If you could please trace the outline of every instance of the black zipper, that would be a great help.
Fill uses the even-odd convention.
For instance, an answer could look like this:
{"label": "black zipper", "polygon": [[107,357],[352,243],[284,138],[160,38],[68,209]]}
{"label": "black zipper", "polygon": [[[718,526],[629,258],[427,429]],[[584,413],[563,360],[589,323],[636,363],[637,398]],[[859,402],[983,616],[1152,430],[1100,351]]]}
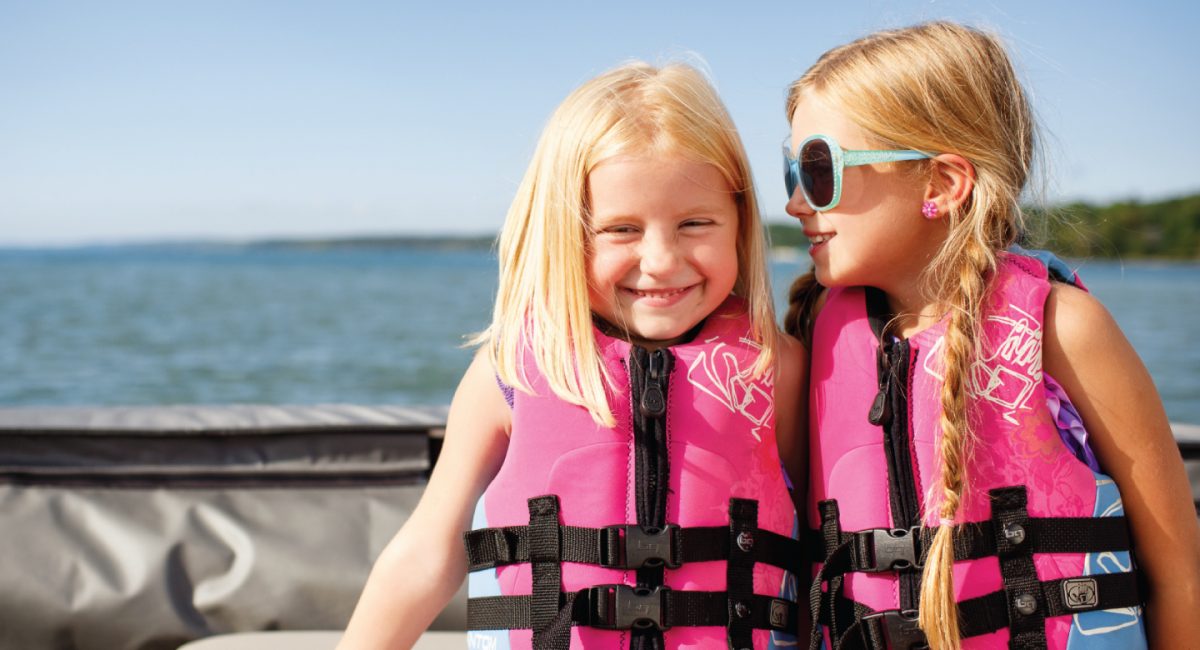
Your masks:
{"label": "black zipper", "polygon": [[660,528],[666,524],[666,506],[669,475],[666,423],[667,393],[674,358],[668,349],[659,349],[649,351],[635,345],[631,351],[630,363],[632,412],[635,446],[635,483],[637,487],[637,519],[639,525]]}
{"label": "black zipper", "polygon": [[[867,293],[867,306],[872,328],[881,342],[877,352],[877,380],[879,389],[868,413],[869,423],[882,427],[888,471],[890,504],[893,517],[893,528],[911,529],[919,525],[919,493],[916,483],[912,458],[908,396],[911,347],[908,341],[896,339],[884,331],[884,325],[891,319],[884,292],[868,288]],[[920,587],[920,572],[916,568],[900,571],[900,608],[914,609],[919,605]]]}
{"label": "black zipper", "polygon": [[908,428],[908,409],[907,390],[910,347],[907,341],[886,341],[878,350],[878,373],[879,391],[873,403],[869,420],[883,429],[889,476],[889,488],[894,527],[909,528],[917,525],[919,509],[917,490],[912,464],[910,438]]}
{"label": "black zipper", "polygon": [[[667,497],[669,490],[669,463],[666,415],[670,375],[674,365],[674,357],[668,349],[662,348],[650,351],[638,346],[633,346],[630,353],[629,365],[632,419],[635,451],[635,475],[637,523],[644,529],[661,530],[666,524]],[[662,648],[663,641],[661,632],[656,629],[634,629],[631,647],[637,650]],[[642,567],[637,570],[637,587],[651,589],[664,583],[664,566]]]}

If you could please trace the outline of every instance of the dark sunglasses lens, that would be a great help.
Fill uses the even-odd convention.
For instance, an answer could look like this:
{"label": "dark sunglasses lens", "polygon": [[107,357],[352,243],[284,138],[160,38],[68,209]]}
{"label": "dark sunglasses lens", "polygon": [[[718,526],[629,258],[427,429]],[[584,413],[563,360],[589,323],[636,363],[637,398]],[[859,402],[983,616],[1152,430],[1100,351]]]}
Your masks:
{"label": "dark sunglasses lens", "polygon": [[796,189],[799,182],[797,171],[797,164],[785,151],[784,156],[784,179],[789,201]]}
{"label": "dark sunglasses lens", "polygon": [[800,181],[803,185],[811,201],[818,206],[827,206],[832,202],[834,193],[834,174],[832,156],[828,143],[823,140],[812,140],[804,145],[799,155],[800,161]]}

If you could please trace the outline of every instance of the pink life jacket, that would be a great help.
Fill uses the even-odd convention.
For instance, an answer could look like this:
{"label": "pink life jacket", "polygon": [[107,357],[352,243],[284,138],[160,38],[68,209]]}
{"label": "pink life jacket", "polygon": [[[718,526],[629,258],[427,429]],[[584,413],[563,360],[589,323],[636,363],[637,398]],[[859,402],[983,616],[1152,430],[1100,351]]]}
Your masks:
{"label": "pink life jacket", "polygon": [[[1115,483],[1074,456],[1060,438],[1042,369],[1043,310],[1050,288],[1045,267],[1028,257],[1004,254],[991,284],[982,331],[982,356],[970,370],[975,445],[966,471],[967,487],[956,521],[954,581],[964,648],[1145,648],[1145,639],[1126,523]],[[939,518],[938,463],[945,321],[905,340],[881,341],[888,308],[883,292],[858,287],[831,289],[814,325],[810,399],[810,512],[818,570],[809,595],[819,625],[811,641],[815,648],[823,633],[829,647],[919,648],[926,642],[916,622],[922,563]]]}
{"label": "pink life jacket", "polygon": [[469,565],[469,648],[686,648],[794,646],[797,619],[795,573],[805,563],[797,540],[798,524],[776,447],[772,374],[751,377],[760,347],[752,341],[743,301],[732,297],[707,319],[691,342],[651,352],[595,330],[601,359],[616,385],[609,388],[608,403],[614,406],[615,428],[596,424],[587,410],[556,397],[528,353],[524,365],[531,392],[515,391],[512,407],[512,433],[504,463],[478,503],[472,530],[466,536]]}

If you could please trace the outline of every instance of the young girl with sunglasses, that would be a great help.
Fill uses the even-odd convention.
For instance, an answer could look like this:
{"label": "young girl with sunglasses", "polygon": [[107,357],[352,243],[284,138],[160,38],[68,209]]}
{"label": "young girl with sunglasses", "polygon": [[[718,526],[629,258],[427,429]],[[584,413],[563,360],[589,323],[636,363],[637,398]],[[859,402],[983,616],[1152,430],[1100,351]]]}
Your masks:
{"label": "young girl with sunglasses", "polygon": [[1200,537],[1188,483],[1166,416],[1149,375],[1107,311],[1082,288],[1049,280],[1045,265],[1010,250],[1023,229],[1019,200],[1034,156],[1034,121],[1006,52],[994,37],[957,24],[933,23],[871,35],[827,52],[791,87],[786,108],[792,131],[784,146],[789,213],[800,220],[811,244],[814,272],[795,281],[786,328],[808,342],[811,348],[809,525],[814,528],[813,647],[916,648],[1107,648],[1182,647],[1200,643]]}
{"label": "young girl with sunglasses", "polygon": [[781,456],[804,468],[794,400],[775,403],[774,394],[797,395],[807,363],[802,346],[776,329],[765,264],[764,241],[746,156],[726,110],[704,77],[688,66],[628,64],[587,82],[567,98],[549,121],[509,213],[499,242],[500,274],[493,323],[477,340],[482,346],[454,395],[440,459],[417,509],[377,561],[340,648],[408,648],[453,594],[469,569],[470,648],[561,648],[769,647],[789,640],[798,621],[793,572],[801,566],[795,515],[780,462]]}

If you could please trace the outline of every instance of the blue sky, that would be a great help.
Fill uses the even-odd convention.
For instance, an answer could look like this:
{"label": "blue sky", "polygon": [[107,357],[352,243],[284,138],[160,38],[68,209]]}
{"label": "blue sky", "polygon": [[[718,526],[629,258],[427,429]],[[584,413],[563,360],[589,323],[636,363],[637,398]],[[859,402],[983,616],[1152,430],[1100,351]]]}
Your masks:
{"label": "blue sky", "polygon": [[573,86],[631,57],[657,62],[681,57],[705,64],[726,101],[747,145],[767,218],[781,218],[784,203],[777,144],[787,132],[782,107],[785,87],[826,49],[871,31],[936,18],[951,18],[994,30],[1007,38],[1046,130],[1050,201],[1166,198],[1198,191],[1200,22],[1194,2],[1003,2],[850,0],[755,3],[703,2],[498,2],[429,4],[369,2],[0,2],[0,245],[50,245],[192,238],[233,239],[400,233],[492,233],[498,229],[546,117]]}

